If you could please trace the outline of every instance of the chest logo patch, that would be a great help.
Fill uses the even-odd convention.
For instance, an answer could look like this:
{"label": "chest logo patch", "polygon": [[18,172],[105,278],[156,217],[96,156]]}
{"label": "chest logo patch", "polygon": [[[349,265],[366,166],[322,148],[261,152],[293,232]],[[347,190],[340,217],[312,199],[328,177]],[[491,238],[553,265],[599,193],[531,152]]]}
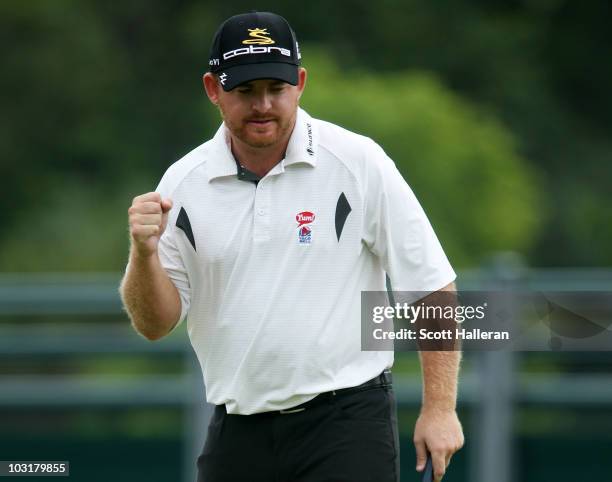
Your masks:
{"label": "chest logo patch", "polygon": [[313,235],[312,224],[315,219],[315,214],[309,211],[303,211],[298,213],[295,218],[297,223],[298,233],[298,244],[311,244]]}

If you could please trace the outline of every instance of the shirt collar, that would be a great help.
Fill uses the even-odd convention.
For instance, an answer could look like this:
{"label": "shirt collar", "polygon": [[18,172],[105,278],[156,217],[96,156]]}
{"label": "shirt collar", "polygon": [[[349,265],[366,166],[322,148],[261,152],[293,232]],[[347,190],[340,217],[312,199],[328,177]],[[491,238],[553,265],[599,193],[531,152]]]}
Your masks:
{"label": "shirt collar", "polygon": [[229,136],[227,135],[225,123],[222,123],[211,141],[211,151],[209,159],[207,163],[207,170],[209,181],[218,177],[228,176],[237,174],[237,167],[236,162],[231,151],[231,146]]}
{"label": "shirt collar", "polygon": [[316,166],[318,150],[317,134],[313,120],[303,109],[298,108],[295,126],[289,141],[285,157],[283,161],[284,167],[296,163],[305,163],[314,167]]}
{"label": "shirt collar", "polygon": [[[304,110],[298,108],[295,125],[289,141],[284,159],[269,172],[272,173],[279,173],[284,171],[284,167],[302,162],[315,168],[317,157],[317,134],[313,120]],[[211,140],[212,148],[211,155],[207,164],[207,170],[209,181],[218,177],[237,175],[237,163],[231,151],[231,143],[226,127],[223,122]]]}

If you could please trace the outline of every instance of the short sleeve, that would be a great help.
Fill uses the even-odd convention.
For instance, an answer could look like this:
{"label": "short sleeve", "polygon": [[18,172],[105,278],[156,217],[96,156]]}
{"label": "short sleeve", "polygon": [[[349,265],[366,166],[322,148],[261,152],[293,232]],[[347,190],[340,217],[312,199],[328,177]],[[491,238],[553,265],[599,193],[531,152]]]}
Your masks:
{"label": "short sleeve", "polygon": [[[180,325],[185,318],[189,310],[191,297],[191,290],[187,272],[184,265],[178,249],[175,244],[173,235],[171,233],[173,230],[167,227],[158,244],[158,255],[162,266],[177,289],[181,303],[181,310],[180,317],[173,330]],[[129,269],[130,263],[129,260],[126,269],[126,274]]]}
{"label": "short sleeve", "polygon": [[183,260],[175,242],[174,235],[174,230],[168,226],[160,239],[158,247],[158,255],[162,266],[177,289],[181,300],[181,313],[177,326],[184,320],[189,310],[191,297],[191,290],[187,271],[184,265]]}
{"label": "short sleeve", "polygon": [[173,229],[173,222],[177,216],[178,204],[172,195],[173,193],[167,187],[167,177],[164,176],[155,190],[164,198],[170,198],[174,201],[174,205],[169,214],[168,219],[168,224],[160,239],[158,246],[158,255],[162,266],[177,289],[181,302],[181,312],[179,320],[175,327],[182,323],[186,316],[189,310],[191,299],[191,288],[189,280],[188,272],[185,266],[184,261],[176,241],[176,229]]}
{"label": "short sleeve", "polygon": [[453,282],[456,276],[424,211],[410,188],[397,169],[393,162],[378,145],[374,144],[366,161],[364,220],[362,239],[371,252],[380,258],[383,266],[389,277],[394,290],[430,292],[436,291]]}

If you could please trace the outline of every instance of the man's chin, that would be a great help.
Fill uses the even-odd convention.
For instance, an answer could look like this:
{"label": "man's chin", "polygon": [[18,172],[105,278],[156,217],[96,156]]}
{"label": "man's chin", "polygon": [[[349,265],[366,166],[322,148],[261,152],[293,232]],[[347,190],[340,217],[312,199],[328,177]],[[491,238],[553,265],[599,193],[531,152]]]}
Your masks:
{"label": "man's chin", "polygon": [[245,143],[251,147],[261,148],[268,147],[272,146],[278,142],[278,136],[275,135],[259,136],[256,135],[252,136],[249,135],[242,139]]}

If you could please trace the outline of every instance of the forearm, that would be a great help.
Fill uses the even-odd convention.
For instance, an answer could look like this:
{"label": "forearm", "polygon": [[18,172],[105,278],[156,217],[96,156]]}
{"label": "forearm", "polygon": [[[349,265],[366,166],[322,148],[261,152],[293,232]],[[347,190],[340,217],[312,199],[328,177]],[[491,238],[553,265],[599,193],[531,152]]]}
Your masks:
{"label": "forearm", "polygon": [[461,351],[424,351],[420,353],[423,384],[422,410],[445,411],[454,411],[456,407],[457,396],[458,378],[461,355]]}
{"label": "forearm", "polygon": [[[454,347],[446,344],[446,349],[442,351],[431,350],[431,344],[429,349],[420,352],[423,385],[422,410],[449,411],[454,411],[456,406],[459,369],[461,358],[460,344],[453,343]],[[455,307],[457,303],[455,283],[451,283],[428,297],[428,302],[434,306],[445,309],[449,306]],[[442,328],[454,329],[457,323],[453,320],[439,319],[435,325]]]}
{"label": "forearm", "polygon": [[133,248],[130,254],[130,262],[128,270],[121,284],[120,291],[124,305],[135,329],[149,340],[156,340],[168,334],[178,321],[181,313],[181,301],[176,288],[161,265],[157,253],[145,257],[139,256]]}

